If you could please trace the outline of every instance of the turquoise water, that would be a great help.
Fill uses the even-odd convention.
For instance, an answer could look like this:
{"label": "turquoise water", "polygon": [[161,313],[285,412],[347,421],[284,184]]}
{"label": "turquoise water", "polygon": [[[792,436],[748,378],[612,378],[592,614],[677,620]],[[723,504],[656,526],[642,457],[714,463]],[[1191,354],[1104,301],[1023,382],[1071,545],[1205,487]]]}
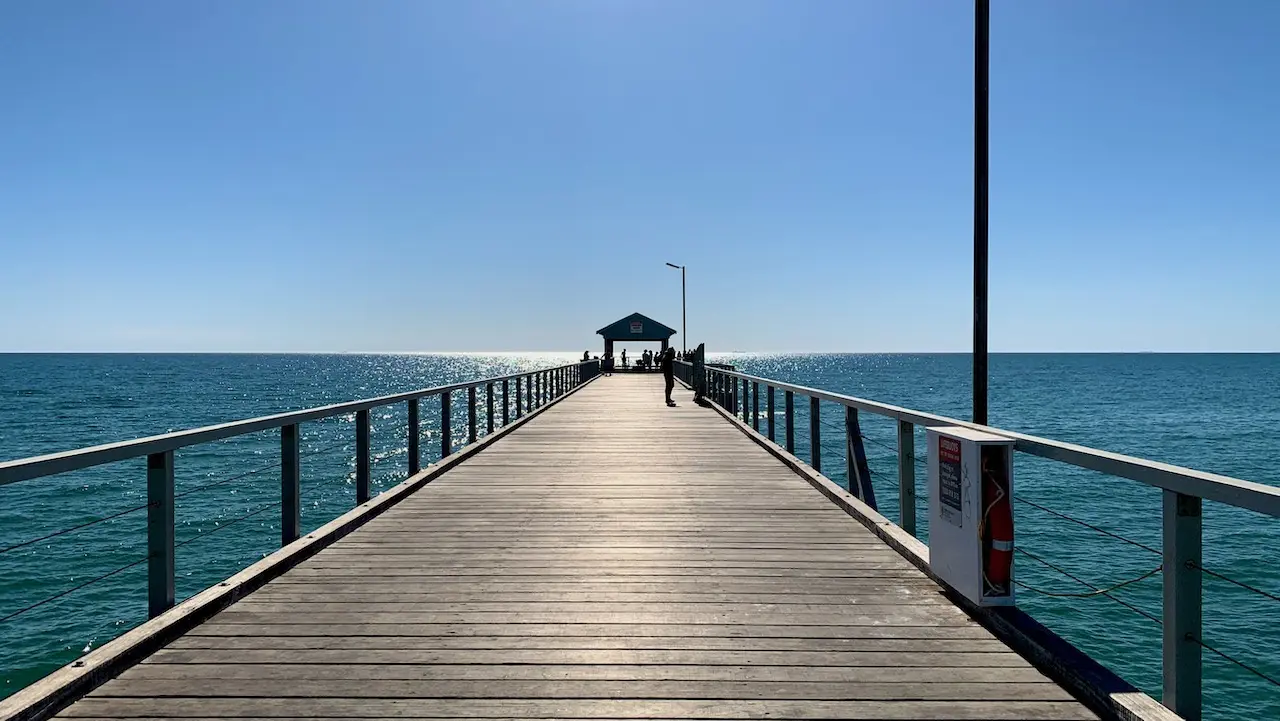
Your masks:
{"label": "turquoise water", "polygon": [[[350,399],[560,364],[578,354],[510,355],[0,355],[0,458],[14,458]],[[999,426],[1280,486],[1280,442],[1273,431],[1280,417],[1280,355],[993,355],[991,359],[991,422]],[[278,547],[278,436],[267,432],[178,452],[176,461],[177,518],[179,597],[190,596]],[[145,619],[145,565],[139,565],[0,623],[0,661],[6,695]],[[963,418],[970,403],[969,358],[961,355],[734,355],[720,357],[747,372]],[[136,512],[0,555],[0,618],[145,556],[145,511]],[[139,506],[145,499],[145,464],[141,459],[0,488],[0,548]],[[1159,549],[1160,494],[1144,485],[1019,455],[1015,480],[1019,497]],[[1062,599],[1022,591],[1021,607],[1158,698],[1160,678],[1159,626],[1109,598]],[[1098,586],[1109,586],[1154,570],[1160,557],[1021,503],[1016,505],[1018,546]],[[1210,577],[1205,580],[1205,640],[1272,677],[1280,677],[1280,603]],[[1204,512],[1205,566],[1280,596],[1280,521],[1206,502]],[[310,530],[351,507],[353,500],[351,417],[303,425],[304,527]],[[1280,718],[1280,688],[1206,652],[1206,701],[1210,718]],[[895,429],[889,420],[865,415],[862,421],[880,509],[897,519]],[[404,407],[373,414],[374,489],[396,484],[405,475]],[[1018,579],[1045,592],[1081,592],[1087,588],[1024,557],[1018,557]],[[828,475],[843,481],[838,406],[823,404],[823,461]],[[1118,598],[1159,617],[1160,575],[1117,590]],[[797,454],[809,457],[807,403],[797,405]],[[425,404],[423,426],[435,433],[436,404]],[[431,434],[422,444],[430,459],[439,455],[439,437]],[[924,520],[924,465],[916,472]],[[923,434],[916,443],[923,461]]]}

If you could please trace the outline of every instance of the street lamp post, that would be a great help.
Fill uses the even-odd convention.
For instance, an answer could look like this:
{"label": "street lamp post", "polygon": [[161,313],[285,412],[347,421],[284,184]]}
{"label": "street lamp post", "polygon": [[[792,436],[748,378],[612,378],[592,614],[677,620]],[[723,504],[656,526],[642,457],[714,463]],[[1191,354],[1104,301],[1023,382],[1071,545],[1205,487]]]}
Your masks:
{"label": "street lamp post", "polygon": [[681,270],[682,280],[682,350],[687,352],[687,312],[686,299],[685,266],[667,262],[666,265],[672,268]]}
{"label": "street lamp post", "polygon": [[989,42],[989,0],[977,0],[975,4],[974,195],[973,212],[974,279],[973,286],[973,422],[986,425],[988,421],[988,184]]}

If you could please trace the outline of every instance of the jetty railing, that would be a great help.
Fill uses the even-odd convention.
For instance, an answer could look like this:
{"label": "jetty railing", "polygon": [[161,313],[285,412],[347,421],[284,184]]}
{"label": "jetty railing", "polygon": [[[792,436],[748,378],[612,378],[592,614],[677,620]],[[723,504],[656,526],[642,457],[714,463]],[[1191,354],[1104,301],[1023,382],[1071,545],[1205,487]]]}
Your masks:
{"label": "jetty railing", "polygon": [[[370,501],[370,410],[397,404],[407,404],[406,437],[409,477],[422,471],[420,406],[424,399],[439,398],[441,458],[454,454],[451,416],[455,393],[466,392],[468,444],[494,432],[498,402],[502,427],[599,375],[599,361],[595,360],[341,403],[0,463],[0,486],[146,456],[147,504],[147,554],[144,560],[147,564],[148,613],[153,618],[175,605],[175,450],[277,428],[280,434],[280,494],[281,546],[289,545],[301,536],[301,427],[305,423],[354,414],[355,438],[355,505]],[[486,407],[485,434],[478,426],[478,391],[483,387]]]}
{"label": "jetty railing", "polygon": [[[696,378],[692,364],[678,362],[678,377],[692,385],[703,383],[702,394],[760,432],[762,390],[765,400],[763,436],[777,443],[775,423],[776,393],[782,393],[783,448],[795,454],[795,397],[808,398],[810,466],[822,473],[820,400],[844,407],[843,427],[849,491],[873,508],[877,507],[866,459],[858,413],[865,412],[895,420],[897,427],[897,467],[900,529],[916,536],[915,427],[959,426],[988,432],[1014,440],[1014,451],[1142,483],[1162,490],[1162,613],[1162,704],[1187,719],[1200,719],[1202,702],[1202,647],[1238,665],[1244,665],[1205,643],[1202,636],[1202,575],[1219,575],[1202,567],[1202,501],[1208,500],[1270,516],[1280,518],[1280,488],[1254,482],[1011,431],[865,399],[707,365],[704,379]],[[1247,670],[1275,682],[1255,669],[1245,666]]]}

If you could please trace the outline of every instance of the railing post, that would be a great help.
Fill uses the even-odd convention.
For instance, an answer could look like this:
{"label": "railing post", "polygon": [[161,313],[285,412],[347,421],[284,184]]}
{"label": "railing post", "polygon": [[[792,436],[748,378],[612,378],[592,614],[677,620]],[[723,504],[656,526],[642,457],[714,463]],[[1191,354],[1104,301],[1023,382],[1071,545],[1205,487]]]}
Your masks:
{"label": "railing post", "polygon": [[407,446],[409,470],[409,476],[416,475],[420,470],[421,465],[420,442],[420,416],[419,399],[414,398],[408,401],[408,419]]}
{"label": "railing post", "polygon": [[753,381],[751,390],[752,398],[752,421],[753,429],[758,433],[760,428],[759,407],[759,386],[758,382]]}
{"label": "railing post", "polygon": [[785,436],[785,447],[788,453],[795,454],[794,427],[794,396],[791,390],[784,391],[784,414]]}
{"label": "railing post", "polygon": [[916,536],[916,505],[914,451],[914,425],[908,421],[898,420],[897,425],[899,501],[900,527],[912,536]]}
{"label": "railing post", "polygon": [[775,441],[775,388],[771,385],[767,385],[766,390],[767,395],[766,416],[767,435],[770,441]]}
{"label": "railing post", "polygon": [[515,395],[514,402],[515,418],[519,419],[522,415],[521,404],[522,378],[521,377],[515,377]]}
{"label": "railing post", "polygon": [[488,435],[493,435],[495,428],[494,412],[495,408],[494,393],[495,387],[493,382],[486,383],[486,417],[487,421],[486,426]]}
{"label": "railing post", "polygon": [[284,546],[296,540],[300,534],[300,436],[298,423],[281,426],[281,545]]}
{"label": "railing post", "polygon": [[450,455],[452,451],[451,444],[451,391],[445,391],[440,394],[441,402],[441,455],[442,459]]}
{"label": "railing post", "polygon": [[369,500],[370,496],[370,415],[369,410],[358,410],[356,416],[356,503],[360,504]]}
{"label": "railing post", "polygon": [[811,460],[810,464],[817,472],[821,473],[821,454],[820,435],[821,431],[820,420],[820,403],[819,399],[815,397],[810,397],[810,442]]}
{"label": "railing post", "polygon": [[468,443],[475,443],[477,439],[477,399],[476,386],[473,385],[468,387]]}
{"label": "railing post", "polygon": [[1198,721],[1201,717],[1202,681],[1202,650],[1197,640],[1201,638],[1202,614],[1202,579],[1198,567],[1201,561],[1202,531],[1201,498],[1163,490],[1163,705],[1189,721]]}
{"label": "railing post", "polygon": [[[510,401],[509,391],[510,387],[508,378],[502,381],[502,393],[503,397],[502,414],[502,423],[504,427],[510,422]],[[518,384],[517,391],[518,393]]]}
{"label": "railing post", "polygon": [[741,417],[744,424],[750,424],[750,411],[749,406],[750,390],[749,383],[744,377],[741,381]]}
{"label": "railing post", "polygon": [[534,388],[534,377],[530,374],[526,379],[525,389],[526,393],[526,411],[532,412],[533,408]]}
{"label": "railing post", "polygon": [[148,599],[149,617],[153,618],[173,607],[175,598],[174,487],[174,458],[172,450],[147,455],[147,480],[148,502],[147,522],[148,554]]}
{"label": "railing post", "polygon": [[878,510],[871,474],[867,460],[859,420],[858,409],[851,406],[845,406],[846,456],[846,476],[850,491],[874,510]]}

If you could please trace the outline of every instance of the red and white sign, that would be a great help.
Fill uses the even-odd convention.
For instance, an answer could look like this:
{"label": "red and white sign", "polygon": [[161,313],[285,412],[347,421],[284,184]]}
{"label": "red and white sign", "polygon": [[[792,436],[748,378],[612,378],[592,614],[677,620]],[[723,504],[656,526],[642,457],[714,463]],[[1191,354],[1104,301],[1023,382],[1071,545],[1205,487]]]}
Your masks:
{"label": "red and white sign", "polygon": [[633,334],[639,334],[643,333],[643,321],[631,321],[630,326],[630,332]]}

